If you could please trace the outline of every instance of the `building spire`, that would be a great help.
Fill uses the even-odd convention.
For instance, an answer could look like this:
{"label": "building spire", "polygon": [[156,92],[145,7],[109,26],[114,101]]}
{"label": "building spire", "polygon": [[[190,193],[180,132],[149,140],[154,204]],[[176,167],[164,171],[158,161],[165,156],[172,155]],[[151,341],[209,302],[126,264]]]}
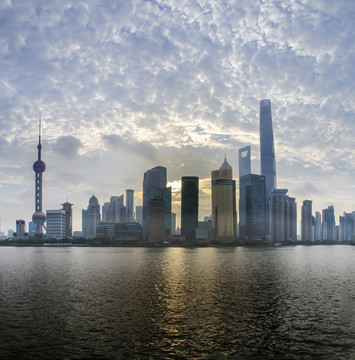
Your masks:
{"label": "building spire", "polygon": [[41,142],[41,114],[40,112],[39,123],[39,139],[37,147],[38,151],[38,157],[37,161],[35,161],[33,165],[33,169],[35,173],[35,212],[32,217],[32,219],[35,224],[35,228],[34,232],[35,238],[42,239],[44,225],[46,218],[45,214],[42,211],[42,175],[46,168],[45,163],[41,159],[41,151],[42,147]]}
{"label": "building spire", "polygon": [[38,160],[41,160],[41,151],[42,147],[41,142],[41,114],[40,112],[39,123],[39,137],[37,149],[38,149]]}
{"label": "building spire", "polygon": [[41,114],[40,112],[39,121],[39,144],[41,141]]}

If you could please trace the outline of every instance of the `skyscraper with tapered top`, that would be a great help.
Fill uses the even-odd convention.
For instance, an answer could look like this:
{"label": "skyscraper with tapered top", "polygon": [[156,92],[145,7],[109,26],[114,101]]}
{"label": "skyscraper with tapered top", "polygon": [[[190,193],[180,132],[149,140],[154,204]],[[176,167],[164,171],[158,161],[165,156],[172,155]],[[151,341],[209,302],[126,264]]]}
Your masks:
{"label": "skyscraper with tapered top", "polygon": [[269,202],[272,191],[276,188],[276,173],[275,156],[274,143],[272,122],[271,107],[271,103],[269,99],[265,99],[260,101],[260,169],[261,175],[265,176],[266,202],[266,213],[267,217],[266,222],[266,233],[269,234],[268,224],[269,226],[269,221],[268,217],[269,213]]}
{"label": "skyscraper with tapered top", "polygon": [[251,149],[250,145],[247,146],[239,149],[239,177],[241,177],[247,175],[251,173]]}
{"label": "skyscraper with tapered top", "polygon": [[34,235],[36,239],[42,239],[43,235],[43,229],[46,218],[46,215],[42,211],[42,175],[46,168],[45,163],[41,159],[41,151],[42,147],[41,142],[41,116],[40,114],[39,123],[39,141],[37,146],[38,152],[38,157],[37,161],[35,161],[33,165],[33,169],[35,173],[35,212],[32,217],[32,219],[35,225],[34,231]]}
{"label": "skyscraper with tapered top", "polygon": [[226,157],[219,170],[215,170],[211,172],[212,184],[212,222],[213,238],[231,238],[236,236],[236,185],[233,179],[232,168],[228,163]]}

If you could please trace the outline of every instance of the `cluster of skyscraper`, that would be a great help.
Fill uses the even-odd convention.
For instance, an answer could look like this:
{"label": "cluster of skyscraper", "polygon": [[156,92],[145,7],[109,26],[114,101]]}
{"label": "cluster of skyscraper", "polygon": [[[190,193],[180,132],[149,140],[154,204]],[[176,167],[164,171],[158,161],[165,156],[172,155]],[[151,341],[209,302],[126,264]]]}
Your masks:
{"label": "cluster of skyscraper", "polygon": [[349,213],[344,212],[342,216],[339,217],[339,225],[336,225],[333,206],[328,206],[328,208],[322,210],[322,214],[317,211],[313,217],[312,211],[312,200],[304,200],[301,210],[301,215],[302,219],[301,226],[301,240],[306,241],[322,241],[345,242],[354,240],[355,228],[355,212]]}
{"label": "cluster of skyscraper", "polygon": [[[102,207],[102,218],[98,199],[93,195],[90,199],[87,209],[82,209],[82,236],[86,238],[108,237],[115,238],[133,238],[145,241],[163,241],[172,235],[181,235],[183,240],[190,241],[198,239],[234,239],[238,234],[241,239],[268,240],[274,243],[297,240],[297,206],[295,198],[287,196],[288,189],[277,189],[274,143],[270,100],[260,100],[260,175],[251,172],[251,146],[246,146],[239,149],[239,228],[237,220],[236,182],[233,178],[232,169],[225,158],[220,168],[211,172],[211,190],[212,206],[211,217],[202,222],[198,222],[199,192],[199,178],[195,176],[185,176],[181,178],[181,234],[176,234],[175,230],[176,214],[172,214],[172,188],[167,186],[167,169],[161,165],[144,172],[143,183],[143,206],[137,206],[134,215],[134,190],[126,189],[126,202],[124,206],[124,195],[113,196]],[[339,225],[335,225],[334,208],[330,206],[322,211],[322,218],[319,212],[312,216],[312,200],[304,200],[301,210],[301,241],[351,241],[355,231],[355,212],[340,216]],[[35,175],[35,212],[33,216],[33,233],[36,238],[42,238],[44,228],[48,237],[59,238],[72,237],[72,204],[65,202],[61,210],[47,210],[45,215],[42,211],[42,175],[47,166],[41,159],[41,118],[39,124],[38,160],[32,165]],[[17,219],[15,237],[25,236],[25,222]]]}
{"label": "cluster of skyscraper", "polygon": [[295,200],[287,195],[287,189],[276,189],[276,174],[275,155],[272,122],[271,107],[270,101],[266,99],[260,102],[260,165],[261,175],[251,173],[251,150],[249,145],[240,149],[239,150],[239,236],[243,238],[252,239],[269,239],[273,242],[293,241],[297,240],[297,206]]}

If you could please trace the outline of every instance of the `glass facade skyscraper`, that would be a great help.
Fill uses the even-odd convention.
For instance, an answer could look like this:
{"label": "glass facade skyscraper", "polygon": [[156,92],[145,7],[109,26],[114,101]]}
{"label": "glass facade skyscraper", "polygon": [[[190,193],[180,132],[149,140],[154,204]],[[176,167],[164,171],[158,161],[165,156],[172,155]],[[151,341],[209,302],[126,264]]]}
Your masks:
{"label": "glass facade skyscraper", "polygon": [[167,182],[167,171],[166,167],[158,166],[151,169],[144,173],[143,186],[143,239],[147,241],[148,239],[148,207],[150,199],[154,197],[160,197],[164,200],[165,216],[165,232],[170,234],[171,228],[171,188],[166,188]]}
{"label": "glass facade skyscraper", "polygon": [[273,189],[276,188],[276,176],[275,155],[273,133],[272,121],[271,108],[271,104],[270,100],[267,99],[260,101],[260,165],[261,175],[265,176],[266,188],[266,192],[268,197],[270,196]]}
{"label": "glass facade skyscraper", "polygon": [[270,239],[272,242],[297,241],[297,205],[294,198],[287,196],[288,189],[273,189],[270,197],[269,208],[269,219]]}
{"label": "glass facade skyscraper", "polygon": [[265,177],[260,175],[252,174],[248,174],[239,178],[239,190],[240,194],[239,205],[239,235],[242,237],[246,237],[250,239],[261,239],[265,238],[266,220],[265,182]]}
{"label": "glass facade skyscraper", "polygon": [[195,231],[198,226],[198,206],[199,184],[199,177],[186,176],[181,178],[181,234],[185,236],[186,240],[195,240]]}
{"label": "glass facade skyscraper", "polygon": [[301,240],[304,241],[310,241],[314,240],[312,234],[314,234],[312,223],[312,201],[310,200],[304,200],[301,209]]}
{"label": "glass facade skyscraper", "polygon": [[225,157],[225,159],[219,170],[215,170],[211,172],[212,184],[212,220],[213,238],[231,238],[236,236],[236,186],[232,174],[232,169]]}
{"label": "glass facade skyscraper", "polygon": [[135,221],[133,213],[134,213],[134,190],[130,189],[127,189],[126,192],[126,213],[127,211],[126,217],[126,221],[129,222],[133,222]]}
{"label": "glass facade skyscraper", "polygon": [[250,146],[245,146],[247,147],[240,148],[239,151],[239,177],[250,174],[251,172],[251,151]]}
{"label": "glass facade skyscraper", "polygon": [[328,208],[322,210],[322,240],[329,241],[335,241],[335,224],[334,207],[332,206],[328,206]]}
{"label": "glass facade skyscraper", "polygon": [[260,169],[261,175],[265,176],[266,192],[266,233],[269,234],[269,205],[270,197],[272,192],[276,187],[276,174],[275,155],[273,133],[272,121],[271,108],[271,103],[269,99],[265,99],[260,101]]}

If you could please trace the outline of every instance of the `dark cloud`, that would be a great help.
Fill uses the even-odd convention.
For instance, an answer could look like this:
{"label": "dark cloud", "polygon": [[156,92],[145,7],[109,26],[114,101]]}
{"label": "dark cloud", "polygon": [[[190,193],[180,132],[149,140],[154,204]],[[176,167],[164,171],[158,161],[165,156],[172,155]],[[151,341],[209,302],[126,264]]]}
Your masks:
{"label": "dark cloud", "polygon": [[118,135],[103,135],[102,138],[103,142],[107,145],[112,149],[118,149],[132,153],[140,157],[148,159],[151,161],[155,161],[157,158],[157,152],[155,147],[149,143],[145,141],[139,142],[127,137],[122,137]]}
{"label": "dark cloud", "polygon": [[53,145],[53,151],[69,159],[74,157],[77,156],[79,151],[83,146],[82,142],[78,139],[73,136],[70,135],[66,136],[60,136]]}

